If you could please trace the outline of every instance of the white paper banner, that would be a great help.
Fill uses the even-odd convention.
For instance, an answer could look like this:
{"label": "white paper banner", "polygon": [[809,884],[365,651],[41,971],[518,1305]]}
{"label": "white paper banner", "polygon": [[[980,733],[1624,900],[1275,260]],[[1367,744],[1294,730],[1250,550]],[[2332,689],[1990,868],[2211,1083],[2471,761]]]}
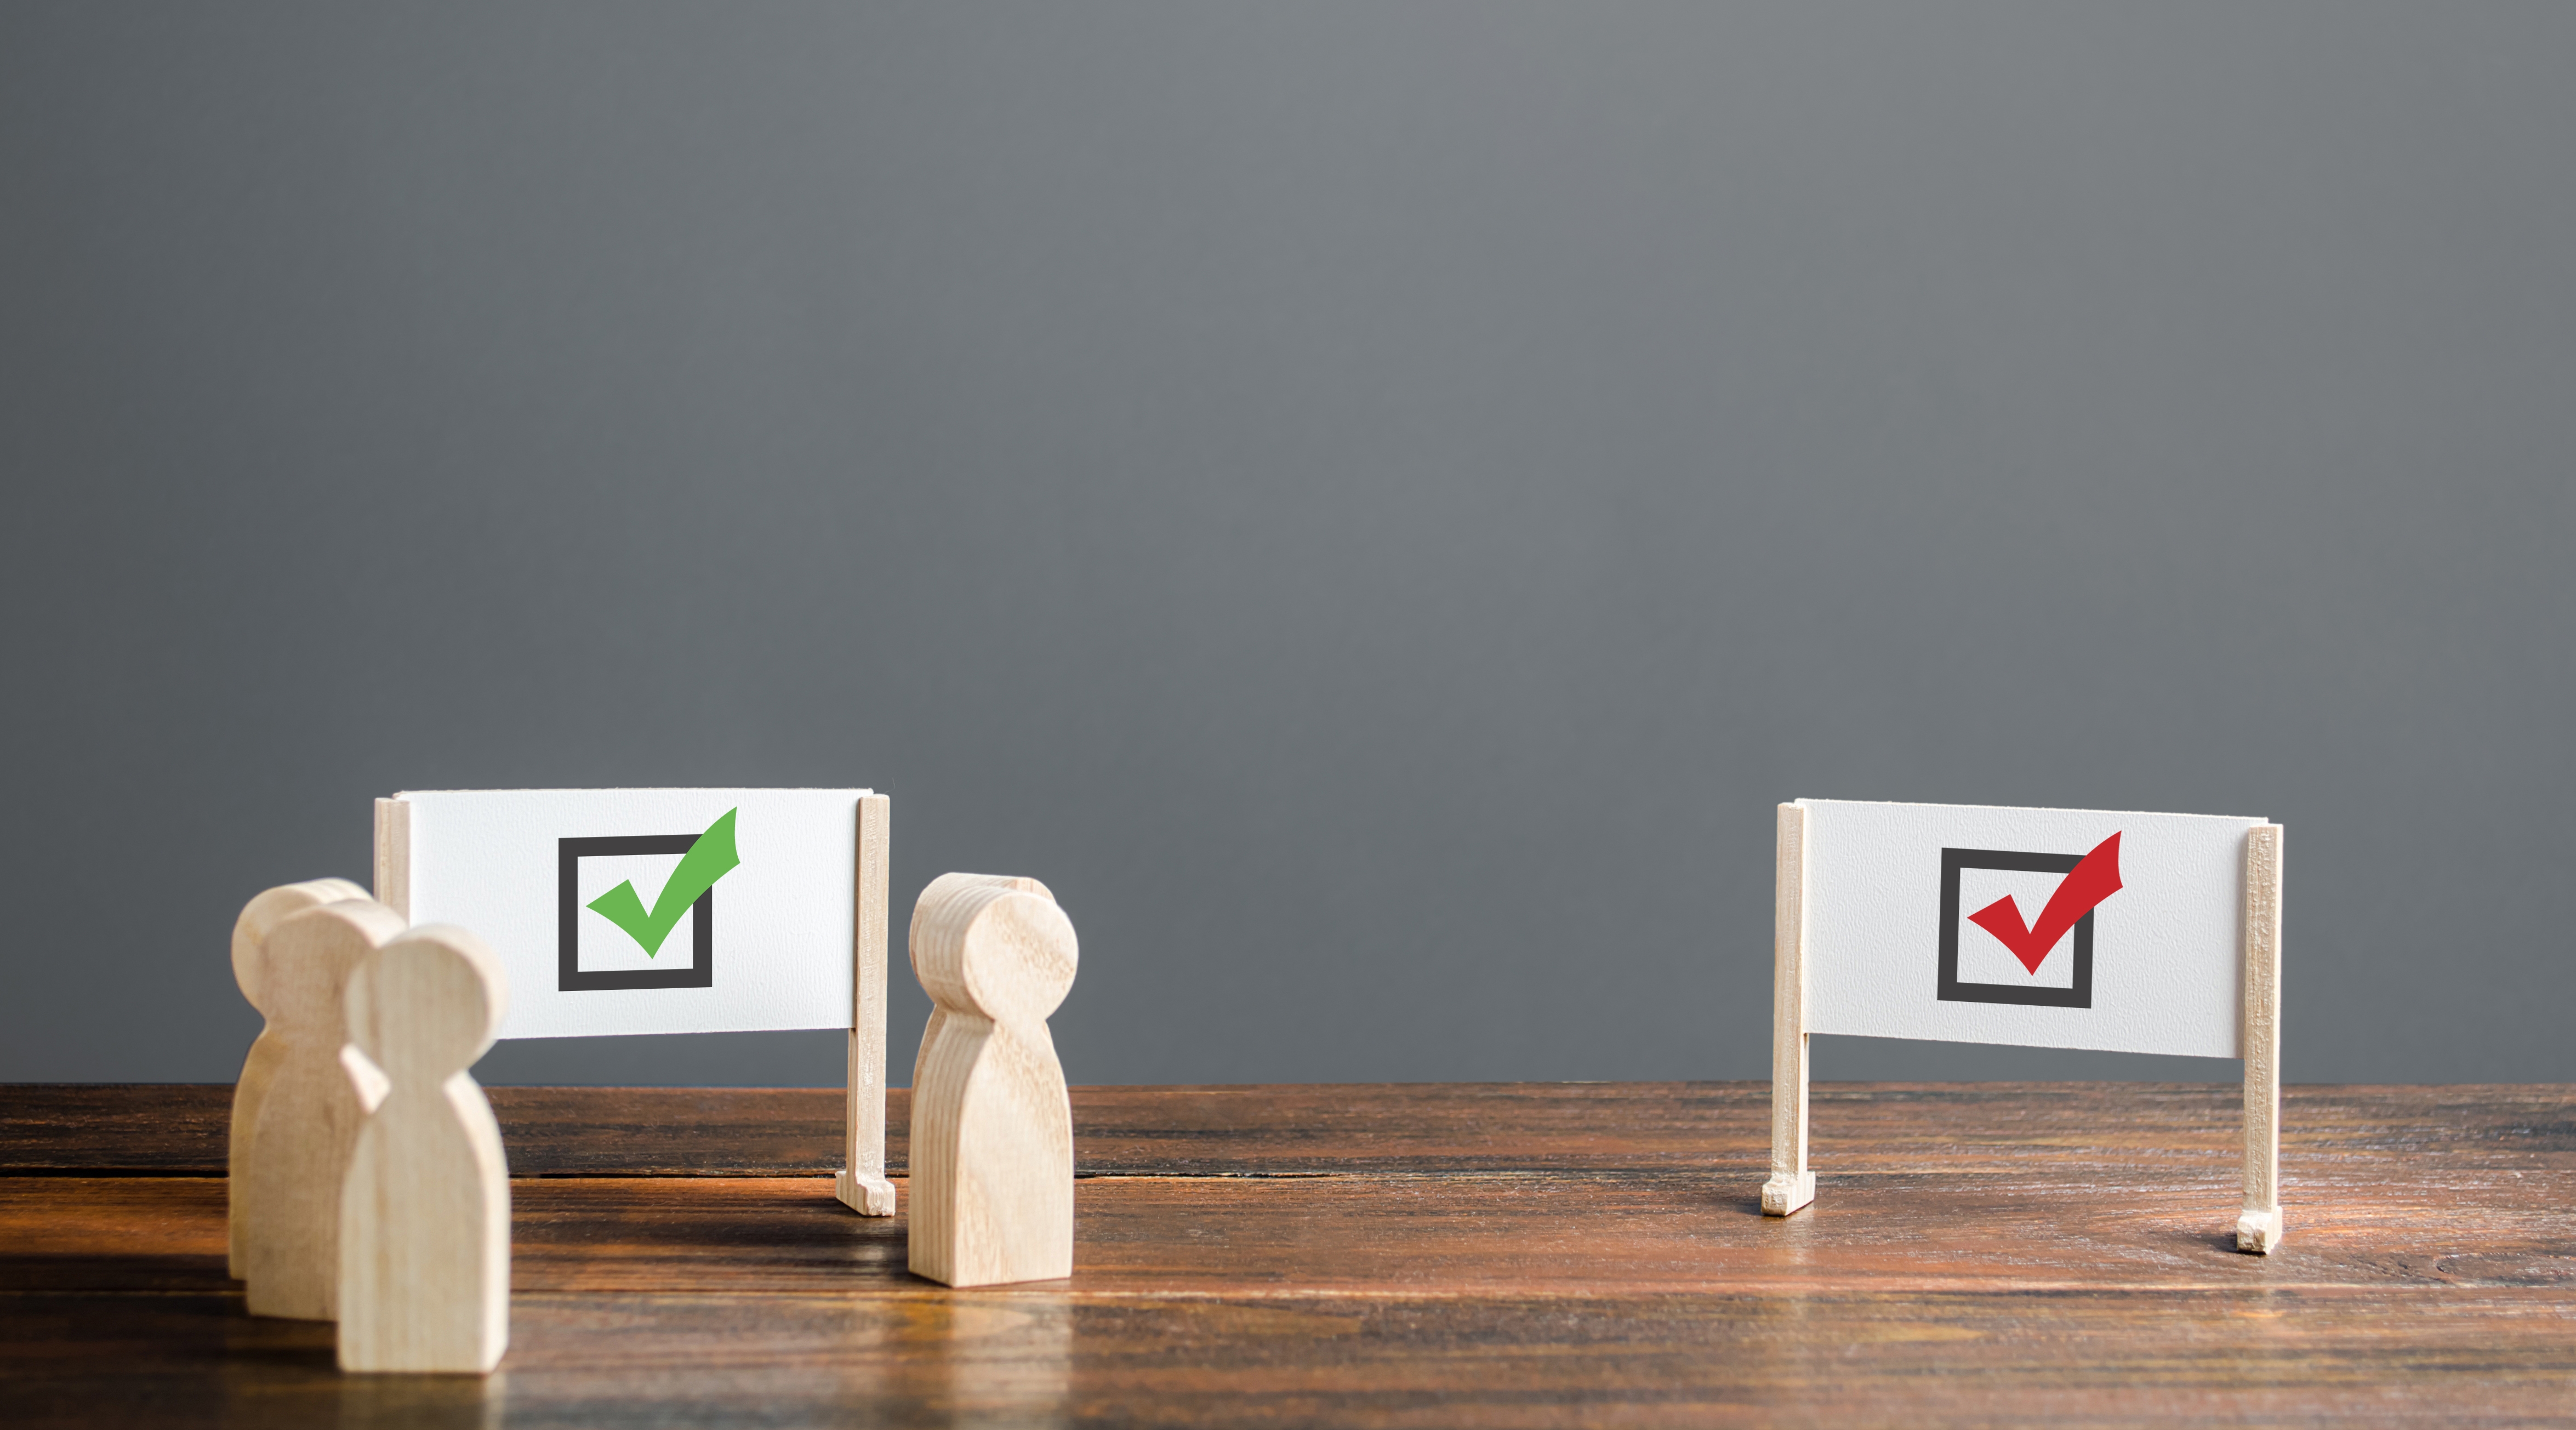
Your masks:
{"label": "white paper banner", "polygon": [[2263,819],[2165,814],[1800,800],[1807,821],[1808,1025],[1810,1032],[2221,1057],[2241,1057],[2243,866],[2247,831]]}
{"label": "white paper banner", "polygon": [[504,1038],[849,1027],[852,999],[858,800],[869,791],[849,789],[616,789],[408,792],[394,797],[408,805],[408,915],[415,924],[447,921],[474,931],[498,953],[511,979]]}

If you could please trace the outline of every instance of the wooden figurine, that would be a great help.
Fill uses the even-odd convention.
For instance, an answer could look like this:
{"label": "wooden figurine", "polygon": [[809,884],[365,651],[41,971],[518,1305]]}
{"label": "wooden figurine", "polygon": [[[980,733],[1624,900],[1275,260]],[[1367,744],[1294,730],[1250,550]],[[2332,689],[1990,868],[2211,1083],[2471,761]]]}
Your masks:
{"label": "wooden figurine", "polygon": [[348,978],[362,959],[402,932],[401,916],[370,899],[346,899],[309,908],[281,920],[270,930],[256,983],[278,1045],[264,1096],[260,1097],[248,1154],[233,1188],[234,1224],[241,1241],[247,1308],[254,1315],[327,1320],[335,1316],[340,1185],[370,1103],[369,1090],[382,1076],[348,1045],[345,999]]}
{"label": "wooden figurine", "polygon": [[510,1241],[508,1175],[496,1120],[468,1068],[490,1047],[506,1008],[506,977],[497,956],[475,935],[453,925],[419,927],[364,959],[346,987],[347,1018],[353,1042],[385,1075],[387,1092],[360,1129],[338,1200],[338,1360],[343,1371],[488,1373],[499,1361],[507,1342]]}
{"label": "wooden figurine", "polygon": [[237,918],[231,941],[232,968],[245,999],[269,1021],[249,1050],[237,1082],[232,1105],[228,1143],[228,1274],[237,1279],[245,1276],[245,1226],[240,1191],[250,1164],[259,1113],[286,1043],[277,1035],[265,986],[268,936],[279,920],[321,904],[368,897],[365,890],[344,879],[321,879],[271,888],[254,897]]}
{"label": "wooden figurine", "polygon": [[931,882],[916,904],[909,941],[913,968],[935,1004],[916,1063],[911,1120],[909,1267],[917,1275],[955,1287],[1063,1278],[1072,1272],[1074,1182],[1071,1121],[1066,1084],[1045,1021],[1068,993],[1077,971],[1077,942],[1071,923],[1044,887],[1030,880],[952,873]]}

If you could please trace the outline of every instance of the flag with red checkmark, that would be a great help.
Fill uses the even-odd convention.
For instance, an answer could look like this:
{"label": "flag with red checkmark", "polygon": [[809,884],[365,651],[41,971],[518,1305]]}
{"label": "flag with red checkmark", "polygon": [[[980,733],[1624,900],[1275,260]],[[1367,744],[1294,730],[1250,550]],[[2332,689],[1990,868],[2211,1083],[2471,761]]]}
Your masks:
{"label": "flag with red checkmark", "polygon": [[2268,822],[2254,818],[2056,809],[1799,800],[1804,816],[1803,910],[1809,1032],[2228,1057],[2240,1056],[2242,874],[2247,831]]}

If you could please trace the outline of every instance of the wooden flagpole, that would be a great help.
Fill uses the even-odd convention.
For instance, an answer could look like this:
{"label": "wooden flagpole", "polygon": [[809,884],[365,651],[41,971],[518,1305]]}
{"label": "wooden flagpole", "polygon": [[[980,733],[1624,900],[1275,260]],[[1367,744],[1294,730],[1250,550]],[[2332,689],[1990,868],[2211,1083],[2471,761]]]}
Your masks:
{"label": "wooden flagpole", "polygon": [[1806,1013],[1806,811],[1794,803],[1778,805],[1775,861],[1774,1030],[1771,1175],[1761,1191],[1762,1212],[1784,1217],[1813,1202],[1815,1178],[1807,1166],[1809,1047]]}
{"label": "wooden flagpole", "polygon": [[865,1216],[892,1216],[896,1209],[895,1191],[885,1174],[885,1130],[888,949],[887,945],[889,798],[872,793],[858,801],[852,1006],[848,1043],[844,1164],[834,1178],[837,1198]]}
{"label": "wooden flagpole", "polygon": [[2280,1243],[2286,1229],[2279,1199],[2278,1164],[2281,1093],[2279,1072],[2282,851],[2282,827],[2269,824],[2248,830],[2245,868],[2243,937],[2244,943],[2243,1023],[2244,1129],[2243,1210],[2236,1227],[2237,1245],[2243,1251],[2266,1255]]}

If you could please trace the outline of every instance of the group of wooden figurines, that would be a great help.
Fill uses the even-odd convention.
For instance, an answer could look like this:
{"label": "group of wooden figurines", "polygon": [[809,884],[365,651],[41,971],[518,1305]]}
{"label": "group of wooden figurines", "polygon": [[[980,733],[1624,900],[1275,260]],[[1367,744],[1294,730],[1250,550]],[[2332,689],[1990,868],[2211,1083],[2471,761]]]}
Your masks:
{"label": "group of wooden figurines", "polygon": [[251,1314],[336,1321],[339,1364],[352,1371],[490,1371],[506,1347],[509,1244],[508,1180],[497,1123],[467,1069],[490,1045],[505,1010],[506,980],[496,955],[469,931],[447,925],[406,929],[402,917],[347,880],[327,879],[269,889],[246,905],[233,931],[232,963],[243,994],[267,1019],[236,1083],[229,1152],[229,1258]]}
{"label": "group of wooden figurines", "polygon": [[[468,1068],[491,1046],[507,1005],[506,977],[497,956],[474,934],[449,924],[406,928],[403,917],[347,880],[327,879],[269,889],[252,900],[236,922],[231,957],[242,992],[267,1019],[237,1082],[231,1121],[229,1263],[253,1315],[336,1321],[339,1365],[356,1372],[489,1372],[507,1347],[510,1246],[509,1181],[497,1122]],[[1078,963],[1073,926],[1041,883],[1009,877],[949,873],[924,889],[908,938],[915,972],[935,1005],[915,1063],[910,1139],[909,1266],[916,1275],[958,1287],[1060,1278],[1072,1273],[1073,1158],[1069,1098],[1045,1020],[1068,994]]]}

